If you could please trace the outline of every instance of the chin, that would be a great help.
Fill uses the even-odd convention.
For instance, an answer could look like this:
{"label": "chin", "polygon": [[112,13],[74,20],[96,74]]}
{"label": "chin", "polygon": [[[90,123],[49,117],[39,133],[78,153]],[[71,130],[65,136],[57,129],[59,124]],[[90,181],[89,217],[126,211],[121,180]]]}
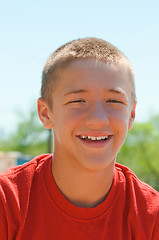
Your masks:
{"label": "chin", "polygon": [[92,171],[100,171],[105,169],[109,167],[110,166],[114,165],[115,161],[115,158],[112,160],[109,159],[96,157],[97,158],[93,157],[92,158],[81,163],[82,166],[86,169]]}

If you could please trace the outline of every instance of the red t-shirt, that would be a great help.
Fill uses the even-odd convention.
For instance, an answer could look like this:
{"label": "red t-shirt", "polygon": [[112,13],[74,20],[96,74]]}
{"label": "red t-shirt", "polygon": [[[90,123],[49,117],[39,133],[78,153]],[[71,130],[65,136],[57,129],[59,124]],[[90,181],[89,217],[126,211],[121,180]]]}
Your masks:
{"label": "red t-shirt", "polygon": [[3,240],[89,240],[148,240],[159,240],[159,193],[146,184],[140,181],[131,170],[119,164],[115,166],[113,183],[110,191],[105,201],[93,208],[81,208],[74,205],[65,198],[58,188],[53,178],[51,171],[52,155],[42,155],[23,165],[9,170],[0,175],[0,239]]}

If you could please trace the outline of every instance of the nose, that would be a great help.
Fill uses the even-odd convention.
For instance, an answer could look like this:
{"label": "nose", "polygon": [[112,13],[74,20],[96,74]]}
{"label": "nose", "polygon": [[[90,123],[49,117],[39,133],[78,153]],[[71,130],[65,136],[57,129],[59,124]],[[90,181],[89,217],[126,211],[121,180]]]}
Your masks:
{"label": "nose", "polygon": [[109,115],[107,111],[106,107],[105,107],[99,102],[92,104],[88,110],[86,116],[86,124],[93,128],[98,128],[96,129],[100,128],[99,129],[103,128],[108,125],[109,121]]}

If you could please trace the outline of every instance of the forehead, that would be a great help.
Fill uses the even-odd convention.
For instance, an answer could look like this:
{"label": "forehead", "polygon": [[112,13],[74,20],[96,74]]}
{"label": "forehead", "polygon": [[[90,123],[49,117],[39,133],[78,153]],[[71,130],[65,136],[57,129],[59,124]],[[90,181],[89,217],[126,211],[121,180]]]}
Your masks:
{"label": "forehead", "polygon": [[131,92],[132,92],[132,89],[131,84],[125,71],[117,66],[108,64],[100,61],[89,59],[86,60],[78,60],[71,63],[66,67],[62,69],[59,70],[58,74],[57,85],[57,89],[66,90],[80,88],[87,88],[91,89],[96,88],[96,91],[99,87],[100,91],[103,88],[125,88]]}

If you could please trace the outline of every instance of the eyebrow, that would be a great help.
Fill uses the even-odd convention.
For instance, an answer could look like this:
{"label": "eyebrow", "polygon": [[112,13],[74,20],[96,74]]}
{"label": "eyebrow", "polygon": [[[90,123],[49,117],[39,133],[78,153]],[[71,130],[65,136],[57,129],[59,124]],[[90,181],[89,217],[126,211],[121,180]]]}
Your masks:
{"label": "eyebrow", "polygon": [[[123,95],[123,96],[127,97],[126,93],[125,92],[125,91],[120,88],[116,88],[112,89],[106,89],[105,93],[106,92],[109,92]],[[73,90],[66,93],[63,95],[65,96],[73,94],[84,93],[88,92],[89,91],[82,89],[78,89],[80,90]]]}
{"label": "eyebrow", "polygon": [[81,89],[80,90],[76,90],[70,91],[64,94],[64,96],[66,96],[72,94],[85,93],[89,91]]}
{"label": "eyebrow", "polygon": [[118,89],[109,89],[108,92],[116,93],[119,94],[126,96],[126,95],[125,91],[120,88],[116,88]]}

